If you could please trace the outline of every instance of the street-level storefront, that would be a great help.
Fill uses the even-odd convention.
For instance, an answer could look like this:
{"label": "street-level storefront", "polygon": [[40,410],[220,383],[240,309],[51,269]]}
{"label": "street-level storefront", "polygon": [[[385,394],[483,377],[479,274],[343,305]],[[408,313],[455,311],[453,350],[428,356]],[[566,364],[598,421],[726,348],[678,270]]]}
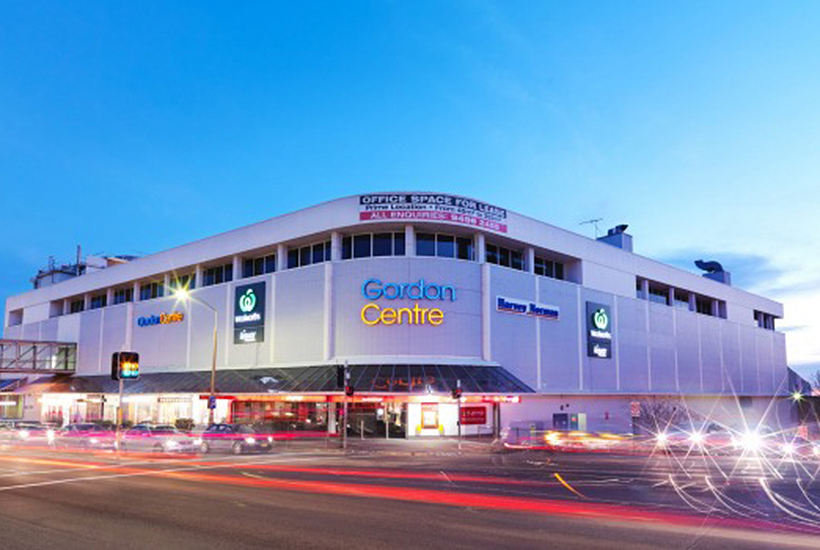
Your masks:
{"label": "street-level storefront", "polygon": [[[349,434],[362,437],[428,437],[457,435],[460,409],[463,435],[490,435],[499,429],[499,404],[520,402],[520,394],[532,391],[499,366],[398,365],[357,365],[349,367],[354,395],[348,398],[336,385],[336,365],[305,367],[228,370],[217,372],[215,421],[258,425],[277,433],[300,435],[339,435],[346,410]],[[124,383],[123,418],[128,423],[157,422],[201,427],[207,425],[210,372],[205,372],[143,374],[139,380]],[[119,400],[118,383],[107,377],[50,376],[28,385],[22,390],[37,396],[39,419],[60,424],[84,421],[114,421]],[[460,383],[463,393],[461,404],[452,398],[452,392]]]}

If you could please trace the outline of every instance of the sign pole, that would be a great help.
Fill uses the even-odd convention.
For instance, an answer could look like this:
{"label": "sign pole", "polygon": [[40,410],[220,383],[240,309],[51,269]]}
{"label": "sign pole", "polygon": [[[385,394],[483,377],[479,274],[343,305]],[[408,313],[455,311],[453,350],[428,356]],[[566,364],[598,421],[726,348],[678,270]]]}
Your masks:
{"label": "sign pole", "polygon": [[348,412],[347,386],[349,383],[350,376],[347,361],[345,361],[344,368],[344,373],[345,385],[343,399],[343,419],[342,428],[343,432],[342,437],[342,446],[343,450],[347,450],[347,434]]}
{"label": "sign pole", "polygon": [[122,430],[121,428],[123,420],[123,397],[124,381],[120,377],[118,387],[119,398],[118,402],[116,424],[116,437],[117,457],[120,458],[122,443]]}
{"label": "sign pole", "polygon": [[462,429],[461,406],[461,380],[459,379],[457,380],[458,396],[458,450],[460,453],[462,449]]}

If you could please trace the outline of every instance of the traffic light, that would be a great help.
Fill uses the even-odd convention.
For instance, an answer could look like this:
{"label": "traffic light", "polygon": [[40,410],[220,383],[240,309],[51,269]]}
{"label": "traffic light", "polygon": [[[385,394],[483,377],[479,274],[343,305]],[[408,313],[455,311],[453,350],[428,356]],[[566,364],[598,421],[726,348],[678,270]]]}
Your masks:
{"label": "traffic light", "polygon": [[337,388],[344,388],[346,384],[345,367],[344,365],[337,365],[336,370],[336,384]]}
{"label": "traffic light", "polygon": [[345,395],[348,397],[353,397],[355,392],[353,386],[349,384],[345,386]]}
{"label": "traffic light", "polygon": [[452,390],[452,398],[455,400],[459,400],[462,396],[462,389],[459,387],[457,387]]}
{"label": "traffic light", "polygon": [[112,380],[135,380],[139,378],[139,354],[135,352],[116,352],[112,354],[111,374]]}

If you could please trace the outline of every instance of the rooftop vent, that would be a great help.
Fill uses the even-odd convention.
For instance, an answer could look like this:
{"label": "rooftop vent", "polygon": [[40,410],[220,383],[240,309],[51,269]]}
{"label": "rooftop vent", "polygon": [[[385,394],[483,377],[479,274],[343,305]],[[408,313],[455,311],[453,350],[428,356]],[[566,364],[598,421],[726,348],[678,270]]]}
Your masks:
{"label": "rooftop vent", "polygon": [[721,264],[716,261],[695,260],[695,265],[700,269],[706,272],[702,276],[727,285],[731,285],[731,273],[724,270]]}
{"label": "rooftop vent", "polygon": [[608,230],[607,235],[597,238],[598,241],[620,248],[629,252],[633,252],[633,237],[625,232],[629,225],[625,224],[620,224]]}

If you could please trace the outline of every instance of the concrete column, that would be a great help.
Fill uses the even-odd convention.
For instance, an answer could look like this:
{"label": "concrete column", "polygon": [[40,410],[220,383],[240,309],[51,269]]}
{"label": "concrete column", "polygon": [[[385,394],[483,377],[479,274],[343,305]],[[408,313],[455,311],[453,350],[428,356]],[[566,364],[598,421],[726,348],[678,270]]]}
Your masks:
{"label": "concrete column", "polygon": [[194,276],[194,284],[191,286],[189,282],[189,288],[198,288],[202,287],[203,283],[203,269],[201,264],[196,264],[195,268],[193,276]]}
{"label": "concrete column", "polygon": [[535,251],[533,247],[527,247],[525,251],[525,271],[530,273],[534,273],[535,255]]}
{"label": "concrete column", "polygon": [[342,260],[342,235],[338,232],[335,231],[331,233],[331,261],[336,262]]}
{"label": "concrete column", "polygon": [[675,307],[675,288],[670,287],[668,291],[668,305]]}
{"label": "concrete column", "polygon": [[242,257],[238,255],[234,255],[232,258],[233,280],[235,281],[241,279],[243,275],[242,270],[243,264]]}
{"label": "concrete column", "polygon": [[711,304],[711,315],[714,317],[720,317],[720,314],[719,301],[715,299],[712,299]]}
{"label": "concrete column", "polygon": [[139,300],[140,283],[136,280],[133,284],[132,299],[135,302]]}
{"label": "concrete column", "polygon": [[410,225],[405,225],[405,255],[411,257],[416,256],[416,244],[415,231],[414,226]]}
{"label": "concrete column", "polygon": [[163,296],[168,296],[170,291],[170,274],[166,272],[163,276]]}
{"label": "concrete column", "polygon": [[63,315],[66,315],[70,313],[70,302],[72,302],[68,299],[64,299],[63,302]]}
{"label": "concrete column", "polygon": [[276,257],[277,265],[277,271],[283,271],[287,269],[287,262],[288,248],[282,244],[277,245],[277,259]]}
{"label": "concrete column", "polygon": [[491,320],[492,308],[491,303],[493,300],[490,294],[491,285],[490,282],[490,265],[486,263],[482,265],[482,290],[481,294],[482,312],[482,359],[486,361],[491,361]]}
{"label": "concrete column", "polygon": [[696,299],[696,295],[695,294],[690,292],[689,297],[689,310],[694,312],[697,311]]}
{"label": "concrete column", "polygon": [[649,281],[645,279],[642,279],[641,284],[641,298],[645,300],[649,300]]}
{"label": "concrete column", "polygon": [[486,244],[485,235],[482,233],[476,233],[474,238],[476,254],[475,259],[478,263],[482,263],[482,264],[486,262]]}
{"label": "concrete column", "polygon": [[335,331],[334,322],[335,318],[333,308],[334,299],[333,294],[333,268],[334,266],[332,262],[328,262],[324,264],[324,311],[323,319],[324,325],[324,339],[323,356],[325,361],[330,361],[335,355]]}
{"label": "concrete column", "polygon": [[90,309],[91,295],[87,293],[83,295],[84,305],[84,311],[88,311]]}
{"label": "concrete column", "polygon": [[114,288],[108,288],[106,291],[106,305],[109,306],[113,305],[114,292]]}

